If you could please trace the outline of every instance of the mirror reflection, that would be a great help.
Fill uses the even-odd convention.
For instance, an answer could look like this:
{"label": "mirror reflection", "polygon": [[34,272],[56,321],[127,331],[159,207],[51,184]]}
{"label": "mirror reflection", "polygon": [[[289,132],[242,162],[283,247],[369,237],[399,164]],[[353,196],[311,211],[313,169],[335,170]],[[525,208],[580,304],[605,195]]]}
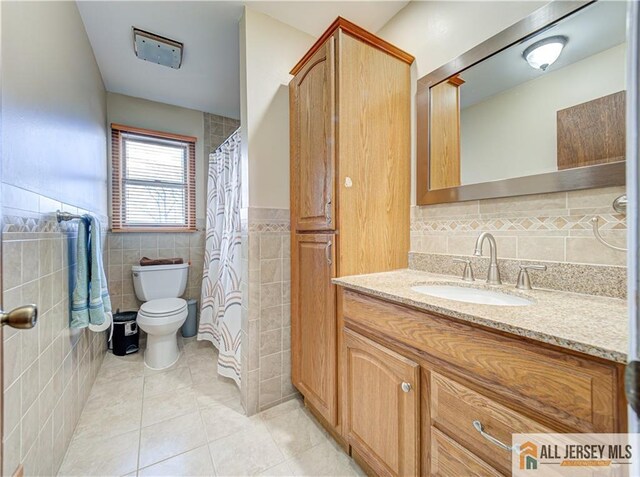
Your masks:
{"label": "mirror reflection", "polygon": [[626,3],[613,1],[594,3],[528,38],[480,62],[430,89],[429,189],[433,190],[527,176],[625,160],[625,23]]}

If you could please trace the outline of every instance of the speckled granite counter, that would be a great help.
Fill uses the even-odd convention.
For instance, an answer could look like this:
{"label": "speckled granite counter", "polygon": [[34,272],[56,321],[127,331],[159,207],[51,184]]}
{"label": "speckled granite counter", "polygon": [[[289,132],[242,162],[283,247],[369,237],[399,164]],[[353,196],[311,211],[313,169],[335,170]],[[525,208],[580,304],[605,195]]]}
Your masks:
{"label": "speckled granite counter", "polygon": [[[628,332],[626,300],[539,289],[524,291],[516,290],[513,285],[489,286],[481,279],[477,279],[473,284],[448,276],[406,269],[389,272],[345,277],[332,280],[337,285],[383,299],[485,326],[617,362],[626,363]],[[527,306],[502,306],[473,304],[433,297],[413,291],[410,287],[427,284],[448,284],[490,289],[527,298],[535,302]]]}

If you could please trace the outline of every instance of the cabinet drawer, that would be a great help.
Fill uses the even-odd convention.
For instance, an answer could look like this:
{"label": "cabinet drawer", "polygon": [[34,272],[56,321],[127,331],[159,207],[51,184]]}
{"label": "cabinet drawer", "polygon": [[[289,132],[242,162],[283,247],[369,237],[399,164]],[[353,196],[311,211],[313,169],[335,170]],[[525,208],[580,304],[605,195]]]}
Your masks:
{"label": "cabinet drawer", "polygon": [[431,424],[463,444],[466,448],[483,459],[494,467],[505,473],[510,473],[512,453],[499,447],[482,436],[473,425],[474,420],[480,422],[484,431],[510,447],[513,433],[548,433],[554,431],[450,379],[432,372],[430,380],[431,386]]}
{"label": "cabinet drawer", "polygon": [[486,477],[497,477],[503,475],[481,459],[436,429],[432,427],[431,452],[431,475],[441,477],[459,477],[463,476]]}
{"label": "cabinet drawer", "polygon": [[525,406],[550,422],[557,422],[572,430],[583,432],[615,432],[624,429],[624,420],[616,400],[622,391],[615,364],[607,364],[557,349],[553,349],[520,339],[466,324],[454,319],[437,316],[346,291],[343,306],[345,325],[379,336],[401,346],[408,346],[412,352],[437,366],[444,366],[449,370]]}

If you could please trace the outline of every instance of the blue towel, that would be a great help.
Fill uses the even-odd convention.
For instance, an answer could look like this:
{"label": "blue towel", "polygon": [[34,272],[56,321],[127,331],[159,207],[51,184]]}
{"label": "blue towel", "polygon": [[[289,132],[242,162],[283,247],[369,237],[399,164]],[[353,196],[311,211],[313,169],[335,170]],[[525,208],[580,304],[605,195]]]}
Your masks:
{"label": "blue towel", "polygon": [[78,225],[77,249],[76,284],[73,294],[71,309],[71,328],[84,328],[90,325],[102,325],[112,312],[102,258],[102,248],[101,225],[98,218],[90,214],[85,214]]}

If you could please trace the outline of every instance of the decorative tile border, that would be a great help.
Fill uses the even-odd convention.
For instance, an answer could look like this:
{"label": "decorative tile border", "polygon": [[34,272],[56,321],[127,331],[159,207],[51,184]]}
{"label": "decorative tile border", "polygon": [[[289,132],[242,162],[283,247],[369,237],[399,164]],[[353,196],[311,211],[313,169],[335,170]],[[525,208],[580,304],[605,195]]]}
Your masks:
{"label": "decorative tile border", "polygon": [[[411,232],[421,232],[425,233],[438,232],[446,233],[488,231],[495,232],[530,231],[561,231],[592,230],[591,220],[594,215],[552,215],[546,216],[539,216],[506,217],[496,218],[468,218],[430,220],[422,218],[414,218],[411,223]],[[626,217],[618,214],[598,214],[601,230],[626,230]]]}
{"label": "decorative tile border", "polygon": [[270,232],[285,233],[290,232],[290,213],[289,209],[270,208],[261,208],[251,207],[244,210],[242,215],[247,224],[248,232],[266,233]]}
{"label": "decorative tile border", "polygon": [[[13,215],[2,215],[3,233],[65,233],[76,232],[78,224],[76,220],[57,223],[57,219],[46,216],[38,218],[28,216],[25,212],[25,216]],[[103,226],[103,231],[107,232],[108,226],[108,219],[105,217],[99,217]]]}

